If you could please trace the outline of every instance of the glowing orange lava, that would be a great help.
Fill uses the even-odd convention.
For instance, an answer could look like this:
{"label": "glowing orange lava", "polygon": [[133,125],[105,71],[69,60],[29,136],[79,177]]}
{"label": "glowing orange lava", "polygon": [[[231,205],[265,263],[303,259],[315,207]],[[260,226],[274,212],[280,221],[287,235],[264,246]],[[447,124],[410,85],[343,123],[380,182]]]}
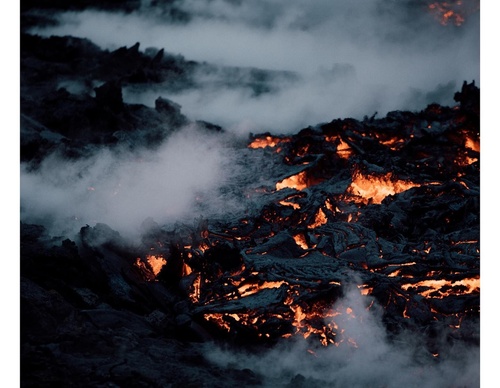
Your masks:
{"label": "glowing orange lava", "polygon": [[276,190],[281,190],[287,188],[292,188],[300,191],[308,187],[306,171],[302,171],[302,172],[284,179],[276,184]]}
{"label": "glowing orange lava", "polygon": [[337,145],[337,155],[344,159],[347,159],[352,156],[353,152],[351,147],[339,136],[326,136],[325,139],[327,142],[336,143]]}
{"label": "glowing orange lava", "polygon": [[392,138],[391,139],[380,141],[380,143],[388,147],[393,151],[396,151],[400,149],[403,144],[404,146],[405,141],[404,139]]}
{"label": "glowing orange lava", "polygon": [[469,137],[466,138],[465,147],[477,152],[480,152],[480,142]]}
{"label": "glowing orange lava", "polygon": [[148,255],[146,259],[152,270],[156,277],[166,263],[166,261],[162,256]]}
{"label": "glowing orange lava", "polygon": [[317,213],[316,213],[314,222],[312,224],[308,225],[308,228],[312,229],[318,227],[327,223],[327,218],[324,212],[320,207]]}
{"label": "glowing orange lava", "polygon": [[278,144],[291,141],[287,138],[282,138],[270,136],[265,136],[267,137],[259,138],[255,139],[253,142],[248,145],[249,148],[253,148],[253,149],[270,147],[273,148],[277,146]]}
{"label": "glowing orange lava", "polygon": [[360,202],[367,204],[369,203],[380,204],[389,195],[400,193],[414,187],[418,187],[421,185],[408,181],[400,180],[392,178],[392,173],[388,173],[380,176],[370,175],[365,176],[360,173],[356,173],[353,177],[352,183],[347,190],[347,192],[361,198]]}
{"label": "glowing orange lava", "polygon": [[280,201],[279,203],[284,206],[290,206],[294,208],[295,209],[300,209],[300,205],[296,203],[283,200],[284,201]]}
{"label": "glowing orange lava", "polygon": [[251,283],[243,285],[238,288],[238,291],[241,297],[245,297],[256,293],[264,289],[271,288],[279,288],[282,284],[288,284],[284,281],[265,281],[267,282],[259,283]]}
{"label": "glowing orange lava", "polygon": [[[426,280],[415,283],[402,284],[402,289],[407,290],[411,288],[423,287],[428,289],[417,293],[425,297],[429,297],[442,298],[451,295],[460,295],[469,294],[480,291],[480,281],[479,276],[475,278],[468,278],[456,281],[450,281],[442,279],[438,280]],[[457,286],[461,286],[457,290]],[[453,290],[449,289],[451,288],[456,288]]]}
{"label": "glowing orange lava", "polygon": [[305,250],[309,249],[309,247],[305,238],[303,234],[298,234],[293,237],[296,243],[296,244]]}

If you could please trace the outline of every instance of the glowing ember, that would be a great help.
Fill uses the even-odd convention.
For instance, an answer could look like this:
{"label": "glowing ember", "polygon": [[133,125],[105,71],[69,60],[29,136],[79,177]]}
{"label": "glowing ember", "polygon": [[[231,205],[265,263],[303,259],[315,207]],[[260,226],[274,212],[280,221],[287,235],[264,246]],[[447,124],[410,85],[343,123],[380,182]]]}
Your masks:
{"label": "glowing ember", "polygon": [[337,155],[344,159],[347,159],[352,156],[353,152],[351,147],[339,136],[326,136],[325,139],[328,143],[329,142],[337,144]]}
{"label": "glowing ember", "polygon": [[[406,284],[402,285],[402,289],[407,290],[411,288],[423,287],[428,288],[424,291],[418,292],[421,296],[428,297],[442,298],[451,295],[460,295],[469,294],[480,291],[480,278],[468,278],[457,281],[450,281],[442,279],[438,280],[426,280],[419,282]],[[449,289],[451,288],[456,288],[453,290]]]}
{"label": "glowing ember", "polygon": [[271,288],[279,288],[282,284],[288,284],[284,281],[269,281],[258,284],[254,283],[246,284],[238,288],[238,291],[241,297],[245,297],[256,293],[264,289]]}
{"label": "glowing ember", "polygon": [[189,297],[191,301],[195,303],[199,302],[201,287],[201,278],[200,274],[197,274],[190,288],[189,293]]}
{"label": "glowing ember", "polygon": [[477,159],[479,158],[472,157],[465,155],[461,155],[455,159],[455,163],[459,166],[464,167],[472,164],[479,160]]}
{"label": "glowing ember", "polygon": [[461,6],[461,1],[456,1],[455,4],[445,2],[441,3],[436,2],[429,5],[429,9],[435,16],[438,21],[444,26],[449,24],[450,22],[457,26],[462,25],[465,19],[463,17],[459,12],[458,14],[457,6]]}
{"label": "glowing ember", "polygon": [[421,185],[411,182],[392,178],[392,173],[388,173],[384,175],[380,176],[371,175],[365,176],[360,173],[356,173],[354,176],[351,184],[347,191],[354,195],[362,198],[361,202],[366,204],[370,203],[379,204],[389,195],[400,193],[414,187],[418,187]]}
{"label": "glowing ember", "polygon": [[400,149],[403,144],[404,146],[405,140],[403,139],[393,138],[382,141],[380,141],[380,143],[388,147],[393,151],[396,151]]}
{"label": "glowing ember", "polygon": [[284,201],[280,201],[279,203],[284,206],[290,206],[294,208],[295,209],[300,209],[300,205],[296,203],[287,201],[282,200]]}
{"label": "glowing ember", "polygon": [[373,287],[369,287],[365,284],[362,284],[357,286],[359,290],[361,295],[365,296],[371,294],[373,290]]}
{"label": "glowing ember", "polygon": [[146,259],[152,270],[156,277],[166,263],[166,261],[162,256],[148,255]]}
{"label": "glowing ember", "polygon": [[190,266],[185,263],[183,265],[182,272],[182,276],[187,276],[191,274],[192,272],[192,270]]}
{"label": "glowing ember", "polygon": [[210,314],[204,314],[204,319],[211,322],[215,323],[219,328],[224,330],[227,332],[229,332],[231,328],[229,324],[225,319],[224,321],[224,314],[218,313],[212,313]]}
{"label": "glowing ember", "polygon": [[278,144],[291,141],[287,138],[281,138],[270,136],[265,136],[267,137],[259,138],[255,139],[253,142],[248,145],[249,148],[253,148],[253,149],[270,147],[273,148],[277,146]]}
{"label": "glowing ember", "polygon": [[309,146],[307,145],[301,147],[296,152],[296,156],[300,157],[304,157],[308,153],[309,149]]}
{"label": "glowing ember", "polygon": [[327,223],[327,218],[323,210],[320,208],[316,214],[315,218],[314,223],[313,223],[307,226],[309,227],[310,229],[318,227]]}
{"label": "glowing ember", "polygon": [[449,0],[445,2],[434,2],[428,5],[428,9],[443,26],[450,25],[460,26],[465,22],[465,18],[479,11],[480,7],[480,0]]}
{"label": "glowing ember", "polygon": [[284,179],[276,184],[276,190],[281,190],[287,188],[292,188],[300,191],[308,187],[307,180],[307,176],[305,171],[302,171],[302,172]]}
{"label": "glowing ember", "polygon": [[298,234],[293,237],[296,243],[296,244],[305,250],[309,249],[308,245],[305,238],[303,234]]}
{"label": "glowing ember", "polygon": [[480,152],[480,142],[473,139],[469,137],[466,138],[465,147],[466,147],[474,151],[479,152]]}

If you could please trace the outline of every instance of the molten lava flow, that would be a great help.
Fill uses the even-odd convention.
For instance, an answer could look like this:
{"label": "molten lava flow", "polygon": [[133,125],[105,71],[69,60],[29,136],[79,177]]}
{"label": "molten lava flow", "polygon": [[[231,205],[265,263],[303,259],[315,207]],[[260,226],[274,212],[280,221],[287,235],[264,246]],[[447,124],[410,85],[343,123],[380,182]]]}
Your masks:
{"label": "molten lava flow", "polygon": [[166,263],[166,261],[162,256],[148,255],[146,259],[152,270],[156,277]]}
{"label": "molten lava flow", "polygon": [[253,149],[270,147],[273,148],[277,146],[278,144],[291,141],[287,138],[282,138],[270,136],[266,136],[261,138],[256,138],[253,142],[248,145],[249,148],[253,148]]}
{"label": "molten lava flow", "polygon": [[392,138],[391,139],[380,141],[380,143],[386,146],[392,150],[392,151],[396,151],[400,149],[405,143],[405,141],[404,139]]}
{"label": "molten lava flow", "polygon": [[183,262],[182,272],[182,276],[187,276],[191,274],[192,273],[192,269],[188,264],[184,263]]}
{"label": "molten lava flow", "polygon": [[292,188],[300,191],[308,187],[306,171],[302,171],[302,172],[284,179],[276,184],[276,190],[281,190],[287,188]]}
{"label": "molten lava flow", "polygon": [[314,222],[312,224],[308,225],[308,228],[312,229],[318,227],[327,223],[327,218],[324,212],[320,207],[317,213],[316,213]]}
{"label": "molten lava flow", "polygon": [[201,277],[199,273],[198,273],[195,278],[189,290],[189,295],[188,295],[190,299],[193,303],[198,303],[200,298],[201,286]]}
{"label": "molten lava flow", "polygon": [[465,147],[470,149],[476,152],[480,152],[480,142],[469,137],[466,137],[465,146]]}
{"label": "molten lava flow", "polygon": [[360,173],[355,173],[351,184],[347,191],[347,192],[361,198],[359,202],[367,204],[371,202],[375,204],[381,204],[384,199],[389,195],[400,193],[414,187],[418,187],[421,185],[408,181],[400,180],[392,178],[392,173],[388,173],[380,176],[371,175],[365,176]]}
{"label": "molten lava flow", "polygon": [[295,155],[298,157],[303,157],[308,154],[309,149],[309,145],[305,145],[296,150]]}
{"label": "molten lava flow", "polygon": [[442,279],[438,280],[426,280],[415,283],[402,284],[402,289],[407,290],[411,288],[416,288],[423,287],[428,289],[418,292],[422,296],[442,299],[447,296],[454,295],[462,295],[469,294],[480,291],[480,280],[478,276],[474,278],[467,278],[457,281],[450,281]]}
{"label": "molten lava flow", "polygon": [[309,249],[309,247],[306,240],[304,235],[302,234],[298,234],[293,237],[296,243],[296,244],[305,250]]}
{"label": "molten lava flow", "polygon": [[344,159],[348,159],[352,156],[353,152],[351,147],[339,136],[326,136],[325,139],[328,143],[329,142],[337,144],[337,152],[338,156]]}
{"label": "molten lava flow", "polygon": [[279,203],[284,206],[290,206],[294,208],[295,210],[300,209],[300,205],[296,203],[283,200],[279,202]]}
{"label": "molten lava flow", "polygon": [[204,314],[204,319],[211,322],[215,323],[219,328],[229,333],[231,328],[228,322],[224,319],[225,314],[219,313],[212,313],[208,314]]}
{"label": "molten lava flow", "polygon": [[257,283],[251,283],[243,285],[238,288],[238,291],[240,295],[240,297],[245,297],[256,293],[264,289],[271,288],[279,288],[282,284],[288,284],[284,281],[265,281],[267,282]]}
{"label": "molten lava flow", "polygon": [[478,161],[478,158],[467,156],[469,155],[459,155],[455,160],[455,162],[458,166],[463,167],[470,165]]}

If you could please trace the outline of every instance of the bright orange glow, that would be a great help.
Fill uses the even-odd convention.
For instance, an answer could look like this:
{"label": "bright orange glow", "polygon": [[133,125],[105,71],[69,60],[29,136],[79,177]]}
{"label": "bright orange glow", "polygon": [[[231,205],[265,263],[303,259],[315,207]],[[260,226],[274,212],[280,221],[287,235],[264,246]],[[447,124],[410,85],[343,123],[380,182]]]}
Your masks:
{"label": "bright orange glow", "polygon": [[281,190],[285,188],[293,188],[300,191],[308,187],[307,180],[307,176],[305,171],[302,171],[302,172],[284,179],[276,184],[276,190]]}
{"label": "bright orange glow", "polygon": [[466,138],[465,147],[466,147],[474,151],[479,152],[480,152],[480,145],[479,141],[477,141],[468,137]]}
{"label": "bright orange glow", "polygon": [[254,283],[246,284],[238,288],[238,291],[241,297],[245,297],[256,293],[264,289],[271,288],[278,288],[282,285],[287,283],[284,281],[268,281],[260,284]]}
{"label": "bright orange glow", "polygon": [[[144,272],[148,272],[150,271],[148,267],[146,265],[140,258],[136,258],[136,261],[134,265],[138,268],[144,271]],[[149,277],[148,278],[148,280],[151,280]]]}
{"label": "bright orange glow", "polygon": [[219,328],[224,330],[225,331],[229,332],[230,330],[230,326],[228,322],[227,322],[223,319],[224,315],[225,314],[219,313],[213,313],[209,314],[204,314],[204,319],[208,321],[210,321],[216,323]]}
{"label": "bright orange glow", "polygon": [[324,212],[320,207],[318,211],[316,214],[313,224],[308,225],[308,228],[312,229],[318,227],[327,223],[327,218]]}
{"label": "bright orange glow", "polygon": [[303,234],[298,234],[292,237],[295,239],[296,244],[305,250],[309,249],[309,247]]}
{"label": "bright orange glow", "polygon": [[[410,288],[419,287],[425,287],[429,289],[419,292],[419,294],[425,297],[433,297],[442,299],[444,297],[451,295],[460,295],[469,294],[480,291],[480,280],[478,276],[477,278],[468,278],[457,281],[439,280],[426,280],[415,283],[410,283],[402,285],[402,289],[407,290]],[[458,286],[464,286],[459,290],[450,290],[449,288]],[[448,288],[443,290],[444,287]]]}
{"label": "bright orange glow", "polygon": [[191,301],[195,303],[199,302],[201,287],[201,278],[200,274],[197,274],[193,282],[189,292],[189,297]]}
{"label": "bright orange glow", "polygon": [[391,150],[396,151],[400,149],[403,144],[404,146],[405,141],[404,139],[392,138],[391,139],[380,141],[380,143],[390,148]]}
{"label": "bright orange glow", "polygon": [[259,138],[255,139],[253,142],[248,145],[249,148],[253,148],[253,149],[270,147],[272,148],[277,146],[278,144],[291,141],[287,138],[282,138],[270,136],[265,136],[267,137]]}
{"label": "bright orange glow", "polygon": [[287,201],[282,200],[284,201],[280,201],[279,203],[284,206],[290,206],[294,208],[295,209],[300,209],[300,205],[296,203]]}
{"label": "bright orange glow", "polygon": [[207,251],[206,250],[210,248],[210,247],[206,242],[202,242],[202,244],[201,242],[198,248],[199,249],[203,252]]}
{"label": "bright orange glow", "polygon": [[326,142],[337,143],[337,152],[338,156],[344,159],[348,159],[353,153],[352,148],[339,136],[326,136],[325,138]]}
{"label": "bright orange glow", "polygon": [[357,286],[361,294],[365,296],[371,294],[373,290],[373,287],[369,287],[365,284],[362,284]]}
{"label": "bright orange glow", "polygon": [[192,270],[190,266],[184,263],[183,266],[182,272],[182,276],[187,276],[191,274],[192,272]]}
{"label": "bright orange glow", "polygon": [[347,191],[349,193],[362,198],[360,202],[367,204],[371,202],[375,204],[379,204],[389,195],[400,193],[414,187],[418,187],[421,185],[408,181],[400,180],[392,178],[392,173],[388,173],[380,176],[371,175],[365,176],[360,173],[356,173],[354,176],[351,184]]}
{"label": "bright orange glow", "polygon": [[401,271],[399,268],[398,270],[396,270],[393,272],[387,275],[389,277],[394,277],[399,276],[399,275]]}
{"label": "bright orange glow", "polygon": [[456,164],[462,167],[464,167],[474,163],[479,160],[476,158],[471,157],[464,155],[466,156],[459,156],[455,161]]}
{"label": "bright orange glow", "polygon": [[452,242],[452,245],[467,244],[477,244],[478,242],[478,240],[464,240],[462,241]]}
{"label": "bright orange glow", "polygon": [[463,3],[459,0],[460,1],[440,2],[434,2],[428,6],[430,11],[434,14],[436,19],[444,26],[449,24],[453,24],[457,26],[461,26],[465,21],[464,17],[461,13],[460,7]]}
{"label": "bright orange glow", "polygon": [[333,213],[335,213],[335,210],[332,203],[330,199],[326,199],[325,203],[325,207],[330,211]]}
{"label": "bright orange glow", "polygon": [[146,259],[152,270],[156,277],[166,263],[166,261],[162,256],[148,255]]}
{"label": "bright orange glow", "polygon": [[308,152],[309,148],[309,145],[304,145],[296,152],[296,156],[301,157],[305,156]]}

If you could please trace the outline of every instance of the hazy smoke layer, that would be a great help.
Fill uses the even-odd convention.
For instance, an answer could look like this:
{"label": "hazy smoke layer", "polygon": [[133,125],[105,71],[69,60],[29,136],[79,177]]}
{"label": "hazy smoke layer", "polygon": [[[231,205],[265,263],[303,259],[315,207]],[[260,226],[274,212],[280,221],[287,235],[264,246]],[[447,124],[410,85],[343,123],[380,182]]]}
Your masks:
{"label": "hazy smoke layer", "polygon": [[217,364],[238,369],[248,368],[262,376],[266,387],[384,387],[390,388],[405,387],[427,387],[431,388],[462,387],[479,387],[479,348],[443,345],[437,359],[425,348],[424,339],[414,335],[402,334],[396,339],[389,340],[381,320],[381,308],[373,304],[368,308],[369,298],[362,296],[354,286],[342,299],[336,302],[332,309],[341,313],[332,319],[342,331],[342,337],[346,339],[337,346],[318,347],[304,340],[288,341],[262,354],[237,353],[213,347],[207,351],[209,359]]}
{"label": "hazy smoke layer", "polygon": [[67,160],[54,153],[46,158],[36,172],[30,172],[25,165],[21,165],[21,221],[47,225],[53,234],[71,234],[87,223],[93,225],[97,222],[103,222],[129,237],[137,235],[142,222],[149,216],[159,223],[170,222],[187,217],[200,216],[192,213],[198,196],[204,194],[205,207],[219,208],[217,189],[226,179],[225,167],[230,164],[230,153],[224,151],[224,145],[221,136],[200,131],[193,126],[176,133],[155,151],[120,152],[113,152],[107,149],[98,149],[89,159]]}
{"label": "hazy smoke layer", "polygon": [[[90,11],[60,14],[61,26],[32,31],[44,35],[70,35],[88,38],[105,48],[112,49],[140,42],[142,48],[155,47],[199,61],[203,61],[222,66],[236,66],[293,71],[299,76],[300,82],[282,84],[278,92],[256,96],[244,90],[233,90],[222,85],[205,87],[178,95],[161,93],[182,105],[184,113],[194,119],[207,120],[240,132],[258,131],[293,132],[305,126],[338,118],[370,116],[377,110],[380,116],[391,110],[418,110],[433,102],[449,105],[453,104],[453,94],[465,80],[479,82],[479,12],[465,15],[465,22],[456,27],[451,19],[445,26],[440,24],[435,13],[423,1],[368,1],[310,0],[236,1],[222,0],[202,1],[186,0],[173,3],[190,18],[175,20],[144,2],[141,10],[127,15]],[[152,97],[140,94],[128,96],[131,101],[151,104]],[[466,5],[479,2],[470,0],[462,2]]]}

